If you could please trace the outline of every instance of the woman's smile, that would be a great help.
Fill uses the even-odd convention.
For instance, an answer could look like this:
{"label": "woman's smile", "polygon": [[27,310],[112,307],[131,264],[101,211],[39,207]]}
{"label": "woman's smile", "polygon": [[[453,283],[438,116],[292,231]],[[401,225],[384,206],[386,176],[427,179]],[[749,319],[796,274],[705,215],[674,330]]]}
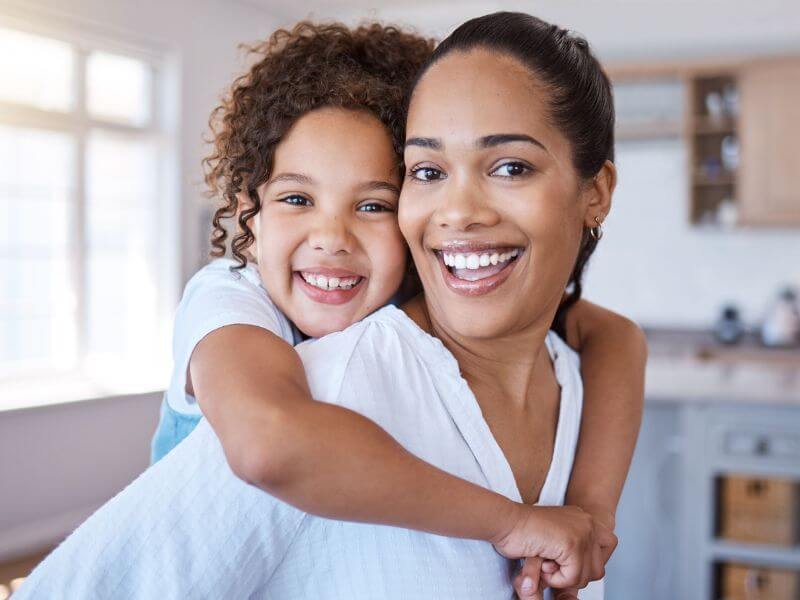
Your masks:
{"label": "woman's smile", "polygon": [[450,240],[442,243],[432,250],[440,267],[440,272],[448,289],[462,296],[480,296],[494,291],[508,279],[515,267],[518,259],[525,251],[524,247],[485,241]]}

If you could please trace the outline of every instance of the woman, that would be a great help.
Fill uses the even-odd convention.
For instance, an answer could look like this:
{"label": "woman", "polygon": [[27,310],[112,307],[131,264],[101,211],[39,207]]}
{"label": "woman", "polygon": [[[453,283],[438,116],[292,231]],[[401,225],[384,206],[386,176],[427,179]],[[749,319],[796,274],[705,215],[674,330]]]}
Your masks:
{"label": "woman", "polygon": [[[343,404],[371,417],[422,459],[516,499],[560,504],[564,499],[580,422],[580,381],[573,353],[549,331],[568,285],[576,298],[580,291],[580,274],[610,206],[615,177],[612,163],[613,116],[608,83],[584,44],[531,17],[505,13],[469,21],[443,43],[420,78],[410,104],[406,158],[408,177],[401,202],[400,222],[425,288],[425,297],[414,300],[401,312],[389,306],[348,330],[300,347],[314,397]],[[124,598],[152,591],[164,596],[299,597],[507,597],[511,590],[505,561],[484,544],[398,529],[317,519],[241,484],[229,472],[209,427],[204,423],[181,446],[98,513],[35,573],[28,588],[33,594],[56,584],[81,558],[84,568],[69,579],[80,593],[102,578],[105,593]],[[580,573],[568,575],[570,564],[545,544],[524,554],[554,560],[560,569],[542,576],[548,585],[583,583],[596,573],[602,543],[589,532]],[[601,514],[613,515],[619,491],[587,500]],[[160,503],[142,504],[161,480],[181,482],[166,489]],[[157,510],[168,501],[183,519],[167,519]],[[196,531],[199,517],[208,529]],[[569,511],[557,514],[580,520]]]}

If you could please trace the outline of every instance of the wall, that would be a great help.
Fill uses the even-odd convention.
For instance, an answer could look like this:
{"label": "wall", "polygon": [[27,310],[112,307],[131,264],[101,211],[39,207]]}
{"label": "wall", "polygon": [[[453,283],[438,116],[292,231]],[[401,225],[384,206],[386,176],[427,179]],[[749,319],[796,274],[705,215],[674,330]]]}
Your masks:
{"label": "wall", "polygon": [[709,327],[723,302],[733,302],[742,307],[744,318],[751,323],[759,321],[779,287],[788,283],[800,286],[800,232],[796,230],[750,230],[716,231],[690,227],[688,214],[686,148],[678,139],[646,142],[625,142],[618,144],[619,185],[605,229],[605,234],[591,262],[587,277],[587,297],[624,313],[647,325],[694,327]]}
{"label": "wall", "polygon": [[[91,401],[0,413],[0,561],[54,542],[80,522],[91,510],[117,492],[148,464],[149,440],[157,420],[159,393]],[[210,111],[243,62],[236,45],[265,37],[275,26],[275,21],[264,8],[219,0],[140,0],[127,2],[98,0],[27,0],[23,3],[0,0],[0,12],[28,20],[151,42],[170,51],[181,69],[174,91],[180,117],[179,154],[180,235],[173,243],[181,250],[180,279],[184,282],[202,261],[202,234],[198,216],[203,203],[200,162],[205,150],[202,141]]]}

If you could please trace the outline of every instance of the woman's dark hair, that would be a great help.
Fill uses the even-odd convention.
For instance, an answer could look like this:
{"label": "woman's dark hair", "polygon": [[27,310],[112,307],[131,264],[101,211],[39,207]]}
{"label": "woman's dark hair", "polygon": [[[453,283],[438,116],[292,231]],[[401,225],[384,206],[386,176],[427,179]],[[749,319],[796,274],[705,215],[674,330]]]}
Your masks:
{"label": "woman's dark hair", "polygon": [[[468,20],[440,43],[421,70],[409,94],[409,99],[417,82],[432,65],[452,52],[484,48],[508,55],[524,64],[550,91],[550,119],[571,143],[573,165],[580,176],[585,179],[593,178],[608,160],[614,160],[614,109],[610,81],[584,38],[528,14],[511,12],[499,12]],[[567,286],[568,293],[556,312],[552,328],[564,338],[566,311],[580,298],[582,291],[582,276],[586,265],[597,244],[588,229],[584,229],[577,258]]]}
{"label": "woman's dark hair", "polygon": [[[237,218],[236,231],[231,240],[231,251],[240,269],[247,264],[246,250],[255,240],[249,222],[262,208],[256,189],[270,178],[276,147],[296,121],[308,112],[325,106],[368,111],[382,122],[391,133],[400,169],[405,125],[404,97],[420,68],[430,56],[434,45],[433,41],[396,28],[375,23],[362,25],[354,29],[341,24],[318,24],[302,21],[289,30],[280,29],[259,45],[247,48],[257,59],[247,73],[236,79],[222,102],[212,113],[209,123],[213,136],[213,152],[203,161],[206,182],[212,195],[223,200],[212,217],[211,256],[224,256],[229,233],[221,221],[233,217]],[[240,206],[239,196],[245,190],[250,202],[247,207]]]}

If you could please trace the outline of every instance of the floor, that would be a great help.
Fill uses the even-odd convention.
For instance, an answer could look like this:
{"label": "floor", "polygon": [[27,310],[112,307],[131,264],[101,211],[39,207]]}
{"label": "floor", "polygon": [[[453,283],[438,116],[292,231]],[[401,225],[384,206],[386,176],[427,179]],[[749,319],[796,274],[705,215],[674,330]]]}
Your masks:
{"label": "floor", "polygon": [[30,572],[51,550],[51,547],[37,553],[0,564],[0,600],[6,600],[16,586],[12,585],[12,581],[26,577]]}

